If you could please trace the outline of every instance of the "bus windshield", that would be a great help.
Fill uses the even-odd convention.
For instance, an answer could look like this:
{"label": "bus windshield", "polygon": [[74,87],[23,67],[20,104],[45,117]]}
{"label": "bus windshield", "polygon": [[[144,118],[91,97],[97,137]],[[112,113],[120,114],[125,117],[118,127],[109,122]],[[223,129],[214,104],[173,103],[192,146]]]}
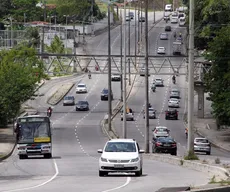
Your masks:
{"label": "bus windshield", "polygon": [[50,141],[51,135],[50,128],[50,124],[48,121],[38,122],[30,122],[26,121],[28,122],[20,122],[19,125],[19,132],[18,143],[26,143],[43,142],[52,142]]}

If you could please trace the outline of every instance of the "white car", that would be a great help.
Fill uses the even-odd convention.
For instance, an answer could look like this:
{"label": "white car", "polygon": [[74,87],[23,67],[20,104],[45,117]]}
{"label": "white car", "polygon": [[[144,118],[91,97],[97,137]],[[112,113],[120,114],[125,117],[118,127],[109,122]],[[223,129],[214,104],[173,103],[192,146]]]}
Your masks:
{"label": "white car", "polygon": [[164,80],[161,78],[157,78],[154,80],[154,84],[158,87],[164,87]]}
{"label": "white car", "polygon": [[165,47],[158,47],[157,52],[157,54],[165,54],[166,50]]}
{"label": "white car", "polygon": [[87,93],[87,88],[85,84],[81,83],[79,83],[76,88],[76,93]]}
{"label": "white car", "polygon": [[114,81],[120,81],[121,79],[121,75],[119,74],[112,74],[111,76],[111,80]]}
{"label": "white car", "polygon": [[153,137],[155,138],[160,137],[168,137],[169,136],[169,132],[170,132],[168,128],[164,126],[159,126],[155,127],[152,131],[153,133]]}
{"label": "white car", "polygon": [[179,108],[179,99],[175,98],[170,98],[168,102],[168,107]]}
{"label": "white car", "polygon": [[99,159],[99,177],[108,175],[109,172],[120,172],[131,173],[135,173],[136,176],[141,176],[142,174],[143,159],[141,154],[144,153],[144,150],[140,150],[138,143],[133,139],[110,139],[105,145],[104,149],[99,149],[97,153],[101,153],[101,157]]}

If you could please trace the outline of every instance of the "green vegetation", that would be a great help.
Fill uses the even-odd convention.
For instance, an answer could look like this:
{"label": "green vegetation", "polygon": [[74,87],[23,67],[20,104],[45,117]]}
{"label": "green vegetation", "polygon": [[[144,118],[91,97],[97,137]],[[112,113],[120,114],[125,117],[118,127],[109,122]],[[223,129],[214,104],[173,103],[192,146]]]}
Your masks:
{"label": "green vegetation", "polygon": [[43,63],[37,58],[35,49],[24,45],[20,45],[10,50],[2,50],[0,53],[0,83],[1,87],[0,92],[0,109],[1,107],[0,116],[0,126],[6,126],[8,121],[18,115],[20,111],[21,104],[32,97],[34,93],[36,86],[36,82],[40,81],[40,79],[47,77],[44,73]]}
{"label": "green vegetation", "polygon": [[198,156],[192,151],[189,151],[187,155],[185,157],[184,155],[184,160],[199,160]]}
{"label": "green vegetation", "polygon": [[230,125],[230,63],[230,51],[229,47],[230,43],[230,25],[230,7],[229,0],[221,0],[217,1],[211,0],[197,0],[195,3],[196,10],[195,8],[195,46],[198,50],[202,50],[206,49],[205,58],[212,62],[212,69],[205,76],[206,91],[210,93],[210,97],[209,98],[212,102],[213,114],[217,121],[218,125]]}

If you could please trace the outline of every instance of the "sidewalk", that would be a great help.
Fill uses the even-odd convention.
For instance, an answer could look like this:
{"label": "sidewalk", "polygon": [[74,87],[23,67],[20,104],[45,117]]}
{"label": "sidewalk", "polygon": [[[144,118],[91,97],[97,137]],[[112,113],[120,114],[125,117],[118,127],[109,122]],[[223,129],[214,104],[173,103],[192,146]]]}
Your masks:
{"label": "sidewalk", "polygon": [[230,151],[230,129],[227,128],[217,129],[216,120],[212,117],[211,112],[212,111],[211,106],[211,102],[206,100],[205,101],[205,110],[204,108],[205,113],[205,117],[202,119],[198,118],[197,115],[197,96],[195,96],[195,100],[194,115],[194,125],[195,131],[197,134],[207,138],[212,144],[220,148]]}

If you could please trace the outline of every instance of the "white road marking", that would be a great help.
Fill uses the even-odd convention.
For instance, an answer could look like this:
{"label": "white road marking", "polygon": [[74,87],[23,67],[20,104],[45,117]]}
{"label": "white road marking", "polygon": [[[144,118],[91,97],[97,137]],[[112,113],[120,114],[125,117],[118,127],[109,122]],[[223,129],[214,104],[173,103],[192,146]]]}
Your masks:
{"label": "white road marking", "polygon": [[109,192],[117,190],[122,188],[126,186],[130,183],[131,179],[131,177],[127,177],[126,182],[122,185],[115,188],[109,189],[101,192]]}
{"label": "white road marking", "polygon": [[55,174],[48,180],[42,183],[31,187],[27,187],[23,188],[10,190],[2,191],[3,192],[11,192],[22,191],[29,190],[41,187],[49,183],[55,179],[59,173],[58,167],[56,162],[54,158],[53,161],[55,169]]}

